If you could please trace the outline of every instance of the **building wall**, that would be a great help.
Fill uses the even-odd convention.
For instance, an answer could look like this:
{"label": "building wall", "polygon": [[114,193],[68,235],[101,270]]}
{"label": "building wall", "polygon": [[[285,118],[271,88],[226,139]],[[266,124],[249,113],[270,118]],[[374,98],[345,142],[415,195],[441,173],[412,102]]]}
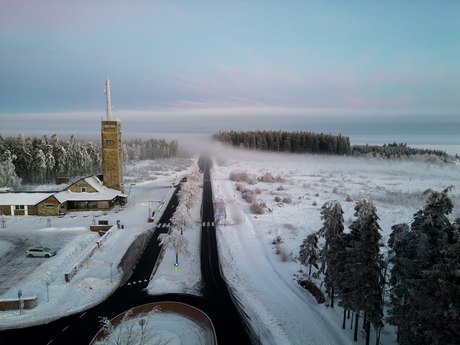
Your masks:
{"label": "building wall", "polygon": [[59,216],[59,203],[55,197],[53,196],[52,196],[40,203],[36,206],[38,216]]}
{"label": "building wall", "polygon": [[5,215],[11,215],[11,209],[10,205],[1,205],[0,208],[2,214]]}
{"label": "building wall", "polygon": [[123,177],[122,150],[121,123],[120,121],[102,121],[101,126],[102,145],[103,153],[103,182],[106,187],[124,192]]}
{"label": "building wall", "polygon": [[93,193],[98,192],[83,179],[71,185],[68,189],[72,192],[79,193],[84,192],[83,189],[85,189],[85,192]]}
{"label": "building wall", "polygon": [[[13,215],[17,216],[26,215],[26,209],[20,210],[16,210],[14,206],[8,205],[1,205],[0,208],[3,215]],[[33,205],[24,205],[27,209],[27,215],[38,215],[38,211],[37,206]],[[10,212],[13,208],[14,213]]]}

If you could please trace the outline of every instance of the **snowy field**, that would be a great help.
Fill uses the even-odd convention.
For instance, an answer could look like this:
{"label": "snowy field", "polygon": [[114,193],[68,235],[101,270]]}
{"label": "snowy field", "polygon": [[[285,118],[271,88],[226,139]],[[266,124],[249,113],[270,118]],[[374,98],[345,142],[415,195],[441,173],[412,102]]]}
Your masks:
{"label": "snowy field", "polygon": [[[346,226],[352,221],[355,201],[363,197],[376,202],[384,242],[390,233],[392,225],[403,222],[410,223],[414,213],[423,207],[425,200],[421,192],[429,188],[440,190],[450,185],[460,186],[459,165],[451,166],[432,165],[421,163],[402,163],[338,157],[258,153],[225,149],[214,162],[216,168],[212,172],[215,202],[227,205],[216,205],[216,222],[222,222],[217,227],[222,269],[225,278],[250,317],[252,325],[264,344],[354,344],[348,321],[346,330],[341,329],[342,311],[317,304],[315,299],[296,283],[295,275],[303,277],[308,270],[296,262],[300,244],[307,235],[318,230],[322,225],[319,211],[327,200],[338,200],[342,205]],[[0,312],[0,328],[18,327],[42,321],[43,314],[57,317],[82,310],[109,295],[119,282],[120,274],[114,270],[111,284],[109,262],[113,262],[115,268],[126,249],[137,234],[152,226],[145,221],[148,215],[148,201],[164,199],[175,179],[183,176],[192,168],[187,164],[168,162],[165,169],[160,161],[150,161],[127,167],[126,179],[131,185],[129,201],[124,210],[118,213],[113,210],[106,214],[90,214],[78,213],[76,217],[52,218],[50,228],[45,220],[38,217],[5,217],[7,228],[1,230],[0,253],[12,255],[10,248],[16,248],[20,239],[32,244],[51,244],[59,249],[58,256],[48,259],[30,259],[20,255],[18,265],[33,262],[33,273],[24,274],[1,294],[0,299],[17,298],[17,293],[21,288],[24,297],[38,296],[38,306],[19,315],[18,311]],[[147,288],[150,293],[180,292],[198,294],[201,280],[199,255],[200,225],[200,200],[191,211],[196,227],[184,233],[190,241],[190,257],[179,257],[179,272],[174,271],[175,254],[168,250]],[[69,284],[64,282],[63,275],[85,248],[100,237],[89,230],[93,216],[97,219],[108,219],[111,225],[119,219],[123,225],[90,261],[87,270],[84,266]],[[241,183],[243,189],[257,190],[257,201],[266,203],[265,214],[257,215],[250,212],[250,204],[243,199],[236,182],[228,180],[232,171],[246,171],[256,184]],[[454,214],[450,215],[451,220],[460,216],[460,196],[457,188],[450,195],[454,203]],[[393,329],[387,325],[380,340],[384,344],[396,344]],[[0,276],[11,276],[17,274],[10,266],[1,264]],[[283,182],[264,183],[256,180],[268,173]],[[46,284],[49,280],[50,301],[47,303]],[[283,242],[277,246],[271,243],[279,236]],[[361,335],[357,344],[364,344],[365,340]],[[375,334],[371,331],[371,342],[375,342]],[[346,202],[347,196],[354,202]]]}
{"label": "snowy field", "polygon": [[[415,212],[422,208],[425,202],[422,192],[429,188],[440,191],[450,185],[460,187],[459,165],[443,166],[418,163],[398,163],[340,157],[297,155],[284,155],[230,150],[225,151],[216,161],[213,179],[215,202],[226,202],[226,211],[221,204],[216,213],[218,218],[227,214],[226,225],[221,222],[217,229],[224,275],[251,319],[251,324],[259,335],[263,344],[355,344],[348,320],[346,330],[341,330],[343,310],[337,306],[334,310],[323,305],[318,305],[313,297],[296,283],[295,274],[303,278],[308,275],[308,269],[296,262],[300,245],[307,235],[321,228],[320,209],[327,200],[338,200],[342,205],[346,225],[350,224],[353,218],[355,202],[347,202],[347,196],[356,201],[362,197],[376,202],[384,243],[388,239],[392,225],[403,222],[410,223]],[[245,171],[255,184],[241,183],[242,189],[257,190],[257,202],[266,203],[265,214],[257,215],[251,213],[250,204],[245,201],[237,187],[238,183],[228,180],[232,171]],[[397,344],[392,327],[386,326],[381,337],[382,344]],[[460,215],[460,197],[457,189],[450,193],[455,206],[454,213],[449,218],[453,220]],[[256,180],[268,173],[284,182],[263,183]],[[278,236],[283,242],[276,247],[273,243]],[[371,332],[371,343],[375,341],[375,333]],[[362,335],[357,343],[366,343]],[[282,202],[274,200],[278,196]]]}

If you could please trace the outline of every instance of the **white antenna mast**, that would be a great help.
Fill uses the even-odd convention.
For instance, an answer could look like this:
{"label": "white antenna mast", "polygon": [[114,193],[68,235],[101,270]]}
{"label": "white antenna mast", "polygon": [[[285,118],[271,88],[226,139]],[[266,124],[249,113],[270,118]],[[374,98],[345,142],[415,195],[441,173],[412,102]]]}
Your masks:
{"label": "white antenna mast", "polygon": [[106,85],[106,89],[104,93],[107,95],[107,121],[111,121],[111,105],[110,88],[110,82],[107,76]]}

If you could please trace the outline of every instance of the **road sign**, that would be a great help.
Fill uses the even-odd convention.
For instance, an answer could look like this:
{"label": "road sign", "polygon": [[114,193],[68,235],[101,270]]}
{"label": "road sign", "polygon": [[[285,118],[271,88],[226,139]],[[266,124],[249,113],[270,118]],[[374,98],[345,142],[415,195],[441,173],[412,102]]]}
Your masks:
{"label": "road sign", "polygon": [[19,290],[18,293],[18,299],[20,299],[22,295],[22,290]]}
{"label": "road sign", "polygon": [[179,265],[179,262],[175,262],[174,265],[176,267],[180,266]]}

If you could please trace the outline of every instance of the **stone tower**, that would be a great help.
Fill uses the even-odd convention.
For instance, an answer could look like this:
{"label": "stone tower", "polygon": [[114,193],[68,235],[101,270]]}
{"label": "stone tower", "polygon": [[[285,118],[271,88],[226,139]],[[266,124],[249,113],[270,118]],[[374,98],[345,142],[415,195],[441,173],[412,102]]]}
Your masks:
{"label": "stone tower", "polygon": [[112,120],[111,115],[110,83],[107,78],[106,83],[107,105],[107,119],[102,121],[101,126],[103,161],[103,182],[106,187],[124,192],[122,151],[121,122],[119,119]]}

